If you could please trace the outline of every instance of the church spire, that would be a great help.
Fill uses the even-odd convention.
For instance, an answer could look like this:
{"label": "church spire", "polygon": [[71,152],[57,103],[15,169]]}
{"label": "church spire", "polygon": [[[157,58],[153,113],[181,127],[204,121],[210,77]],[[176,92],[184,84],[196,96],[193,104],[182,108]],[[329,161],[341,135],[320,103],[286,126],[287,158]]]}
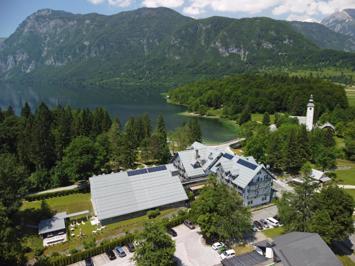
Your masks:
{"label": "church spire", "polygon": [[313,128],[314,110],[315,105],[313,99],[313,95],[311,94],[310,98],[307,105],[306,120],[306,127],[308,131],[311,131]]}

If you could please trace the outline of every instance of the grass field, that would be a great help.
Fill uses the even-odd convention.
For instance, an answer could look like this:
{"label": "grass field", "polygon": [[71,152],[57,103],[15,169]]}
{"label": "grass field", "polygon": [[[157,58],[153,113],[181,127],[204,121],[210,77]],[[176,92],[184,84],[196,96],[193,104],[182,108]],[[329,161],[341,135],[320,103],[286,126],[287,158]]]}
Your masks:
{"label": "grass field", "polygon": [[348,100],[350,106],[355,106],[355,87],[350,87],[346,89],[346,93]]}
{"label": "grass field", "polygon": [[267,229],[261,232],[264,234],[264,235],[272,239],[283,234],[284,233],[284,229],[281,225],[281,227],[277,227],[269,229]]}
{"label": "grass field", "polygon": [[341,159],[337,160],[337,165],[338,169],[335,172],[337,176],[337,180],[339,180],[342,184],[355,185],[355,162],[353,162],[346,160],[339,160]]}
{"label": "grass field", "polygon": [[355,190],[351,189],[345,189],[346,192],[352,196],[355,201]]}
{"label": "grass field", "polygon": [[[251,115],[251,120],[254,121],[258,122],[262,122],[263,118],[263,115],[265,114],[255,113]],[[275,122],[274,121],[275,119],[273,114],[270,114],[270,122],[271,124]]]}
{"label": "grass field", "polygon": [[347,256],[343,256],[337,255],[338,259],[340,260],[343,265],[344,266],[355,266],[355,263]]}
{"label": "grass field", "polygon": [[[46,201],[51,210],[56,212],[60,212],[67,211],[65,212],[70,213],[87,210],[92,211],[92,206],[90,198],[90,193],[78,193],[76,194],[72,194],[64,196],[46,199]],[[34,209],[39,209],[41,205],[41,201],[37,200],[39,201],[24,202],[21,208],[21,210],[29,209],[33,208]]]}

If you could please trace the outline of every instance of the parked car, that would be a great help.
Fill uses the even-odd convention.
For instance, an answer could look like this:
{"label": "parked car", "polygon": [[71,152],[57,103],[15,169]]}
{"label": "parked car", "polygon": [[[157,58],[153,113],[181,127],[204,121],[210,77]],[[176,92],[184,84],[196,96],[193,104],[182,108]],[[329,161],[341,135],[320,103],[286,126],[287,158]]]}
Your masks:
{"label": "parked car", "polygon": [[116,258],[116,257],[115,253],[111,250],[108,250],[105,252],[109,259],[111,260],[115,260]]}
{"label": "parked car", "polygon": [[186,226],[192,230],[196,228],[195,227],[193,223],[189,220],[185,220],[184,223]]}
{"label": "parked car", "polygon": [[130,241],[127,245],[127,247],[129,251],[129,252],[133,253],[135,250],[135,245],[131,242]]}
{"label": "parked car", "polygon": [[271,217],[267,218],[266,219],[267,223],[273,227],[278,227],[280,226],[279,222],[275,219]]}
{"label": "parked car", "polygon": [[91,257],[90,257],[86,259],[85,260],[85,266],[94,266],[94,265],[93,261]]}
{"label": "parked car", "polygon": [[266,220],[265,219],[261,219],[259,222],[261,223],[264,229],[270,228],[270,226]]}
{"label": "parked car", "polygon": [[213,244],[212,247],[213,250],[218,250],[224,247],[225,247],[224,243],[220,242],[217,242]]}
{"label": "parked car", "polygon": [[118,246],[116,247],[115,248],[116,252],[118,253],[119,257],[125,257],[126,255],[125,251],[124,251],[123,247],[119,246]]}
{"label": "parked car", "polygon": [[259,231],[263,230],[263,226],[259,221],[255,220],[254,222],[253,220],[253,225],[255,225],[255,226]]}
{"label": "parked car", "polygon": [[230,250],[227,250],[220,255],[220,256],[222,260],[225,259],[230,258],[234,256],[235,256],[235,251],[232,249],[228,249]]}
{"label": "parked car", "polygon": [[171,236],[176,237],[177,235],[176,231],[174,229],[170,228],[166,231],[171,235]]}

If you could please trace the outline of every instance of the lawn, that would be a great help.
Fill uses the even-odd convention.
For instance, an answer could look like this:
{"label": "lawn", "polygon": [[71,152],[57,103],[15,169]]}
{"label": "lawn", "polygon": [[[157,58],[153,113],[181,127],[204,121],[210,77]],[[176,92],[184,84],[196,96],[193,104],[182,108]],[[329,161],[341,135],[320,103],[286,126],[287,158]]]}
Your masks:
{"label": "lawn", "polygon": [[[145,222],[150,219],[145,215],[126,220],[117,222],[106,226],[100,233],[94,234],[91,232],[97,228],[96,226],[92,226],[90,222],[86,221],[84,225],[83,224],[76,226],[74,231],[72,231],[75,235],[75,237],[70,237],[70,240],[64,243],[56,245],[46,248],[45,252],[46,256],[52,254],[53,252],[66,253],[75,248],[75,249],[82,250],[83,248],[83,242],[94,238],[95,240],[99,242],[106,239],[111,239],[116,238],[123,235],[127,232],[133,232],[142,228]],[[179,210],[173,207],[172,209],[161,210],[160,218],[167,217],[175,213]],[[80,229],[85,236],[79,238]]]}
{"label": "lawn", "polygon": [[[87,210],[92,211],[92,206],[90,198],[90,193],[75,193],[77,194],[72,194],[64,196],[57,197],[46,199],[46,201],[51,210],[57,212],[61,212],[65,211],[69,213],[77,212]],[[41,203],[40,199],[37,201],[30,201],[32,202],[24,201],[21,210],[32,209],[40,209]]]}
{"label": "lawn", "polygon": [[337,180],[341,182],[343,184],[351,185],[355,185],[355,163],[347,160],[339,160],[341,159],[337,160],[337,169],[335,172],[337,176]]}
{"label": "lawn", "polygon": [[274,238],[283,234],[284,233],[284,229],[281,225],[281,227],[277,227],[269,229],[267,229],[261,232],[263,233],[263,234],[269,238],[273,239]]}
{"label": "lawn", "polygon": [[[263,116],[264,114],[259,113],[255,113],[251,115],[251,120],[254,121],[258,122],[262,122],[263,118]],[[270,122],[271,124],[274,123],[274,115],[272,114],[270,114]]]}
{"label": "lawn", "polygon": [[351,189],[345,189],[346,192],[352,196],[355,201],[355,190]]}
{"label": "lawn", "polygon": [[343,256],[337,255],[338,258],[344,266],[355,266],[355,263],[349,258],[351,257],[345,256]]}
{"label": "lawn", "polygon": [[355,106],[355,88],[353,87],[346,89],[346,93],[348,100],[350,106]]}

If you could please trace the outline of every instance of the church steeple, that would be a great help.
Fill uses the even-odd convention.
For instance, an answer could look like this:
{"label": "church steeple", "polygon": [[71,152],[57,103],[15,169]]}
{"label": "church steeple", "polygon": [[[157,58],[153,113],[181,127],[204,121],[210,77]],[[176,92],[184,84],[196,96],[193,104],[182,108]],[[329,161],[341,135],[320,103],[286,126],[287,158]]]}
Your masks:
{"label": "church steeple", "polygon": [[313,128],[314,110],[314,106],[315,107],[313,99],[313,95],[311,95],[309,101],[307,105],[306,120],[306,127],[308,131],[311,131]]}

